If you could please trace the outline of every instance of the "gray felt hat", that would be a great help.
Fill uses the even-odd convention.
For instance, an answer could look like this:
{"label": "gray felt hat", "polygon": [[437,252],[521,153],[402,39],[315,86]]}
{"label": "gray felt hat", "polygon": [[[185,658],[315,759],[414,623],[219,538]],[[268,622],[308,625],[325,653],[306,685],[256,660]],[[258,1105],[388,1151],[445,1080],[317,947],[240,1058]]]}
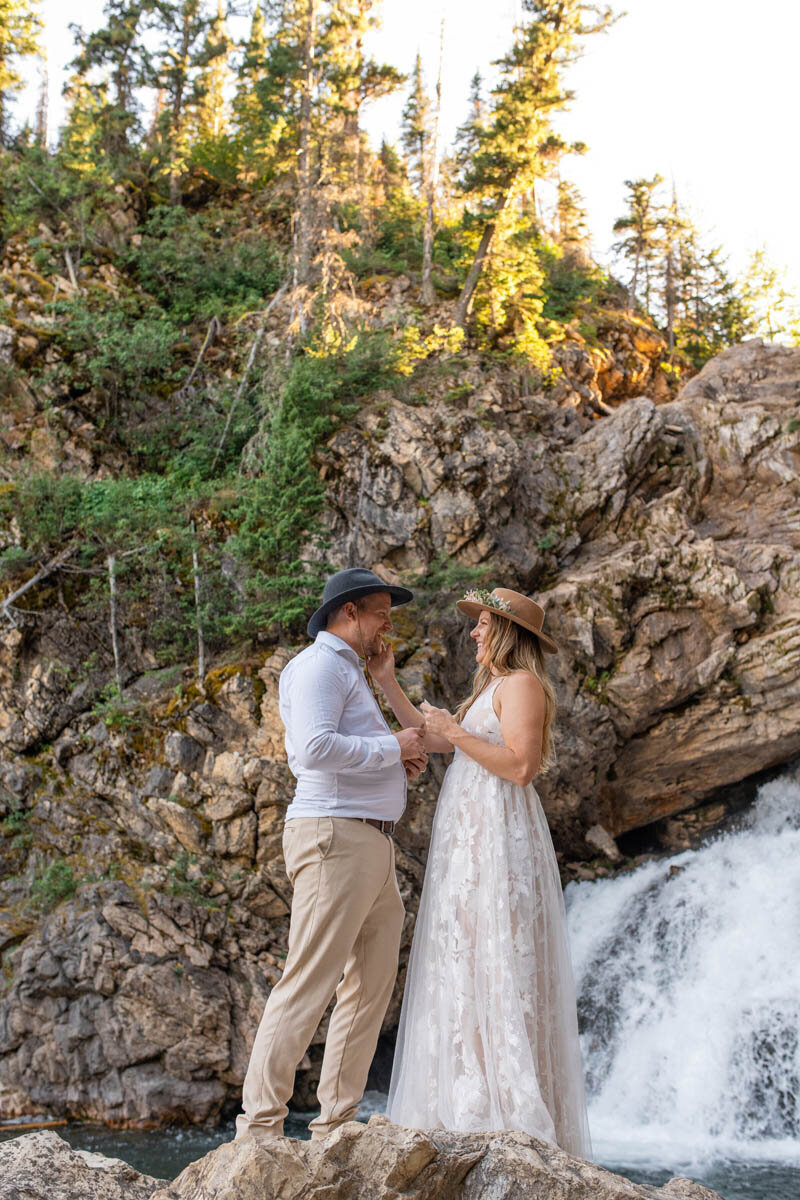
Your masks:
{"label": "gray felt hat", "polygon": [[407,603],[413,598],[413,594],[409,589],[388,584],[372,571],[362,568],[349,568],[335,573],[327,582],[323,591],[322,604],[311,617],[307,626],[308,635],[313,638],[326,627],[327,619],[330,614],[345,603],[373,593],[386,592],[390,595],[392,607]]}

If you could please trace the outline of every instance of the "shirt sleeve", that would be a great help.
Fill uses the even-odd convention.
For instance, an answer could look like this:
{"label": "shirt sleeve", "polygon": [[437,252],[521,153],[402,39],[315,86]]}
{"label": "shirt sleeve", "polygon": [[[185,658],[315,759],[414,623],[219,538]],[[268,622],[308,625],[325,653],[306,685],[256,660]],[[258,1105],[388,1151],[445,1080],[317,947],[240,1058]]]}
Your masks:
{"label": "shirt sleeve", "polygon": [[372,737],[343,735],[337,731],[347,698],[348,684],[339,663],[327,655],[319,655],[307,663],[297,664],[289,684],[290,701],[286,715],[288,731],[296,761],[304,770],[322,770],[351,773],[380,770],[401,761],[401,745],[391,733]]}

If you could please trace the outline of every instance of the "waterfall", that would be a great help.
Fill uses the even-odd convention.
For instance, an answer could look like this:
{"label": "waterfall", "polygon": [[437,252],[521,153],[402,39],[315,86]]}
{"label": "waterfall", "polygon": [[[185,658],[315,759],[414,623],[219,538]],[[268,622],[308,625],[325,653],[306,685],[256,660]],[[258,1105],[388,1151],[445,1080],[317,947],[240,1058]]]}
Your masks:
{"label": "waterfall", "polygon": [[694,850],[647,864],[611,879],[570,884],[565,893],[577,989],[592,1139],[604,1160],[621,1162],[742,1158],[800,1163],[800,784],[786,776],[763,785],[754,804],[735,829]]}

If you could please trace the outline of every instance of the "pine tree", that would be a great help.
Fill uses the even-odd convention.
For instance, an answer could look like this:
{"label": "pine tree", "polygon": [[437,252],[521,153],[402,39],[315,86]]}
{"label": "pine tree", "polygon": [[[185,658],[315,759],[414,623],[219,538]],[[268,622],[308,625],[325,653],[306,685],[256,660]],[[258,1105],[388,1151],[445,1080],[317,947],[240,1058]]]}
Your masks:
{"label": "pine tree", "polygon": [[48,64],[46,55],[42,53],[41,60],[39,90],[34,124],[36,142],[39,147],[46,149],[48,142],[49,98],[49,77]]}
{"label": "pine tree", "polygon": [[659,245],[661,226],[656,190],[663,182],[663,177],[657,173],[650,179],[626,180],[628,211],[614,222],[613,231],[626,235],[614,244],[613,250],[631,265],[631,275],[628,290],[628,310],[634,313],[638,292],[640,277],[644,275],[645,283],[644,307],[649,311],[651,267]]}
{"label": "pine tree", "polygon": [[422,67],[421,56],[417,53],[411,79],[411,90],[402,116],[402,143],[406,152],[409,176],[416,186],[419,198],[424,206],[422,273],[422,299],[425,304],[434,304],[435,296],[432,281],[432,264],[435,216],[435,198],[438,170],[438,121],[441,104],[443,25],[440,43],[440,59],[435,106],[431,101],[425,89]]}
{"label": "pine tree", "polygon": [[785,272],[778,269],[768,258],[766,247],[762,246],[753,253],[740,281],[741,298],[748,317],[748,324],[751,332],[772,342],[776,340],[795,341],[800,312],[800,302],[787,288]]}
{"label": "pine tree", "polygon": [[411,76],[411,86],[407,102],[402,112],[401,143],[406,155],[408,175],[420,198],[424,193],[429,169],[432,117],[432,105],[425,89],[422,66],[421,55],[417,52]]}
{"label": "pine tree", "polygon": [[696,241],[696,234],[687,216],[679,205],[676,191],[673,184],[671,200],[659,216],[662,233],[662,275],[663,281],[662,296],[669,356],[671,362],[676,345],[676,338],[681,309],[686,309],[686,299],[682,293],[682,281],[686,278],[684,273],[689,260],[695,258],[694,253],[688,254],[689,245]]}
{"label": "pine tree", "polygon": [[487,107],[483,93],[483,79],[477,70],[471,80],[468,101],[468,118],[457,130],[455,141],[455,160],[462,182],[466,178],[472,163],[480,149],[485,132],[487,119]]}
{"label": "pine tree", "polygon": [[59,147],[62,160],[67,167],[85,174],[93,173],[102,166],[105,155],[105,149],[102,143],[102,114],[107,111],[109,103],[106,84],[91,85],[83,74],[75,73],[68,81],[64,91],[68,104],[66,123],[60,131]]}
{"label": "pine tree", "polygon": [[667,216],[667,246],[672,239],[672,267],[667,257],[662,265],[665,291],[669,285],[674,294],[671,306],[666,293],[664,299],[668,335],[669,331],[669,307],[673,310],[675,351],[698,367],[727,346],[736,343],[751,332],[750,317],[739,287],[731,277],[721,247],[703,248],[699,232],[688,214],[673,196],[672,211]]}
{"label": "pine tree", "polygon": [[226,91],[230,76],[228,60],[232,47],[232,41],[227,31],[223,0],[218,0],[216,15],[208,31],[201,60],[202,64],[197,80],[188,133],[192,140],[212,142],[220,139],[227,130],[229,122]]}
{"label": "pine tree", "polygon": [[[111,156],[123,154],[129,149],[131,139],[138,131],[138,109],[136,94],[139,89],[152,83],[152,66],[144,35],[156,0],[107,0],[104,9],[105,25],[87,36],[75,25],[69,26],[79,42],[80,50],[70,66],[88,82],[99,70],[101,81],[91,83],[97,98],[103,97],[103,107],[98,112],[103,149]],[[107,88],[107,81],[111,87],[110,97]]]}
{"label": "pine tree", "polygon": [[246,178],[253,179],[265,173],[270,143],[269,134],[278,113],[271,114],[272,121],[266,112],[261,91],[268,69],[268,51],[264,12],[261,3],[256,3],[252,17],[250,32],[238,74],[238,81],[233,101],[233,121],[239,141],[239,154],[244,167]]}
{"label": "pine tree", "polygon": [[557,188],[556,210],[555,211],[557,240],[565,250],[579,249],[586,243],[588,235],[587,214],[580,191],[572,182],[559,178]]}
{"label": "pine tree", "polygon": [[180,180],[189,158],[189,114],[200,98],[203,68],[209,64],[207,36],[214,21],[200,0],[149,0],[153,5],[155,30],[162,36],[156,58],[155,78],[164,95],[164,105],[160,125],[161,145],[168,175],[170,204],[175,205],[180,202]]}
{"label": "pine tree", "polygon": [[512,50],[499,61],[500,79],[493,92],[494,101],[490,117],[483,127],[474,125],[467,137],[472,137],[477,148],[461,184],[481,228],[480,240],[457,305],[455,322],[463,326],[471,307],[473,294],[486,262],[490,246],[513,201],[533,193],[537,176],[546,173],[547,139],[553,134],[549,124],[554,113],[565,107],[573,96],[563,85],[563,70],[580,56],[584,38],[607,29],[614,19],[611,10],[577,0],[523,0],[523,9],[532,19],[520,27]]}
{"label": "pine tree", "polygon": [[28,0],[0,0],[0,146],[8,134],[9,106],[14,94],[25,85],[19,70],[19,60],[23,58],[40,52],[39,37],[42,27],[37,4]]}
{"label": "pine tree", "polygon": [[321,60],[320,99],[325,111],[321,114],[326,136],[322,144],[324,171],[338,187],[354,184],[356,192],[362,182],[363,168],[361,113],[365,105],[396,90],[405,79],[395,68],[365,56],[365,38],[377,23],[375,0],[331,0],[320,31],[320,54]]}
{"label": "pine tree", "polygon": [[318,28],[318,0],[301,0],[299,16],[299,43],[302,49],[300,74],[299,149],[296,194],[294,282],[296,286],[304,286],[308,283],[311,260],[314,216],[313,210],[312,143],[313,100],[317,79],[314,57]]}

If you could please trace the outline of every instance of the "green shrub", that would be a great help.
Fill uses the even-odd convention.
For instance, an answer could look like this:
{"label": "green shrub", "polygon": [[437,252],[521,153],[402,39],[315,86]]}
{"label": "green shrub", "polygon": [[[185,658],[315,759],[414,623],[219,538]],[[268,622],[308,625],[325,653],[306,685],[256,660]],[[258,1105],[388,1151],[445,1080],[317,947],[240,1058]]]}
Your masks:
{"label": "green shrub", "polygon": [[30,845],[33,839],[29,826],[30,810],[23,810],[19,808],[14,808],[0,825],[0,833],[4,836],[11,837],[11,849],[23,849]]}
{"label": "green shrub", "polygon": [[543,286],[544,296],[543,317],[560,323],[568,323],[582,314],[583,310],[597,302],[607,282],[602,272],[592,264],[584,264],[570,255],[565,255],[552,246],[545,244],[539,248],[539,259],[545,271],[545,277]]}
{"label": "green shrub", "polygon": [[[197,863],[197,855],[189,853],[182,849],[167,869],[168,881],[164,890],[169,895],[182,898],[197,906],[215,909],[220,906],[204,894],[195,878],[189,876],[189,869]],[[204,873],[201,877],[204,882],[211,883],[215,878],[212,874]]]}
{"label": "green shrub", "polygon": [[492,568],[490,564],[483,564],[476,566],[469,566],[458,562],[443,552],[432,561],[423,577],[416,581],[415,590],[433,598],[444,593],[448,595],[454,591],[487,585],[492,575]]}
{"label": "green shrub", "polygon": [[92,715],[103,722],[108,729],[117,730],[132,730],[140,727],[143,719],[141,710],[139,705],[126,700],[119,691],[116,682],[112,681],[106,685],[92,709]]}
{"label": "green shrub", "polygon": [[321,529],[318,517],[324,498],[324,486],[312,461],[313,450],[339,421],[355,412],[355,401],[365,392],[392,380],[392,346],[385,334],[364,334],[357,336],[343,353],[326,355],[309,348],[294,360],[279,401],[273,402],[247,455],[247,468],[252,476],[237,479],[235,499],[226,514],[237,530],[227,547],[244,569],[245,602],[226,621],[226,631],[230,636],[249,634],[275,623],[289,627],[299,621],[319,592],[328,567],[317,555],[303,559],[303,547],[319,541]]}
{"label": "green shrub", "polygon": [[14,518],[19,527],[25,547],[8,554],[8,562],[13,566],[25,552],[35,552],[60,545],[76,527],[80,518],[80,509],[84,488],[82,480],[75,476],[42,472],[19,479],[13,488],[0,492],[0,516],[7,520]]}
{"label": "green shrub", "polygon": [[111,398],[113,409],[122,400],[139,396],[149,389],[159,388],[172,377],[173,348],[181,332],[163,310],[136,297],[127,296],[98,308],[96,298],[89,301],[82,297],[57,302],[56,307],[61,318],[58,341],[67,361],[60,367],[60,381],[74,389],[96,388]]}
{"label": "green shrub", "polygon": [[50,912],[58,903],[74,894],[78,884],[71,865],[63,858],[53,860],[34,874],[30,892],[32,906],[42,912]]}
{"label": "green shrub", "polygon": [[200,214],[191,214],[181,207],[158,206],[151,214],[143,229],[141,243],[128,253],[128,264],[143,288],[155,298],[179,325],[228,312],[243,312],[263,306],[264,299],[279,286],[283,271],[280,255],[272,242],[258,231],[249,232],[234,224],[225,224],[231,220],[228,215],[212,211]]}

